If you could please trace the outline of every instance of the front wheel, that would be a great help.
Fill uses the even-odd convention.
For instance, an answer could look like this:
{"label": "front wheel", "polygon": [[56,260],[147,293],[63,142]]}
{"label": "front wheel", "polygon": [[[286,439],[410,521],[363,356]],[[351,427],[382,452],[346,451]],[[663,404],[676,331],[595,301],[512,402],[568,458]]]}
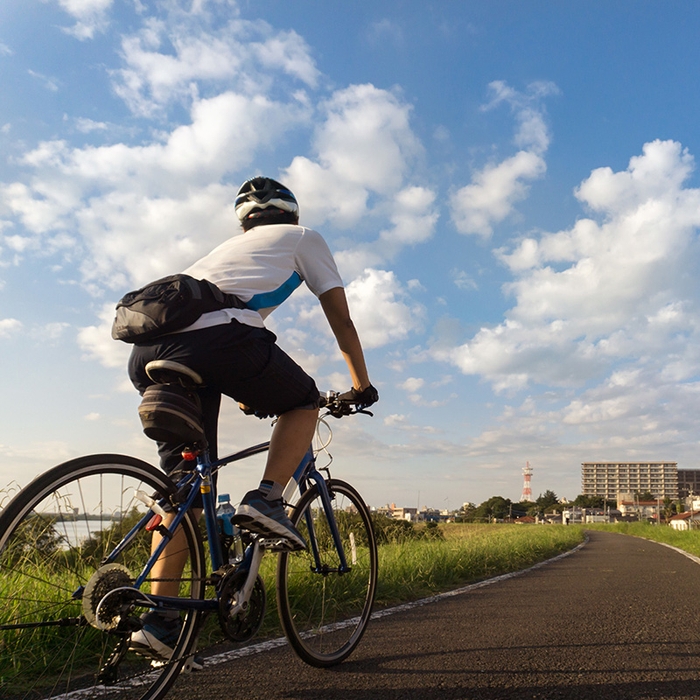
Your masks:
{"label": "front wheel", "polygon": [[277,573],[277,601],[281,624],[290,644],[301,659],[312,666],[325,667],[340,663],[349,656],[358,644],[369,621],[376,590],[378,566],[376,544],[368,508],[356,490],[345,482],[331,479],[326,482],[330,494],[333,517],[337,525],[348,569],[343,571],[317,485],[303,494],[295,508],[291,520],[304,537],[308,545],[305,551],[280,554]]}
{"label": "front wheel", "polygon": [[[163,695],[176,679],[196,639],[199,617],[193,610],[182,614],[171,661],[154,669],[149,658],[129,651],[129,631],[145,608],[142,595],[132,608],[129,605],[138,595],[131,585],[150,555],[150,533],[139,531],[114,562],[106,563],[105,558],[148,510],[138,495],[139,491],[158,498],[173,494],[175,487],[163,473],[140,460],[118,455],[93,455],[72,460],[47,471],[22,490],[0,514],[0,697],[16,699],[35,698],[118,698],[122,700],[155,700]],[[188,514],[181,524],[186,536],[187,562],[180,583],[180,597],[203,598],[204,560],[201,538],[195,520]],[[147,579],[141,591],[149,593],[151,581]],[[94,625],[96,617],[102,619],[102,630]]]}

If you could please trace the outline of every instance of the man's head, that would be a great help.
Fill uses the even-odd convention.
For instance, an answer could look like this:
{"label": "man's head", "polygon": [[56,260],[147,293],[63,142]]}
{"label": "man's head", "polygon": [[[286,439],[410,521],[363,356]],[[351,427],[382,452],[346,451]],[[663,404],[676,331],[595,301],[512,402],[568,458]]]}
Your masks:
{"label": "man's head", "polygon": [[294,194],[283,185],[275,180],[264,177],[254,177],[243,183],[238,192],[235,202],[235,209],[244,231],[259,225],[283,223],[298,224],[298,205]]}

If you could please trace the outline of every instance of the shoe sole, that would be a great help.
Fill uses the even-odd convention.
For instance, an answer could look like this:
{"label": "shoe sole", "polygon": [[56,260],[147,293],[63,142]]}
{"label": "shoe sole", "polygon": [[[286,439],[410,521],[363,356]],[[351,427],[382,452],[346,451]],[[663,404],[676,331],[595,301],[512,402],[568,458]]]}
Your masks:
{"label": "shoe sole", "polygon": [[159,661],[169,661],[172,656],[173,649],[162,642],[156,637],[144,629],[132,634],[130,640],[129,649],[143,656]]}
{"label": "shoe sole", "polygon": [[276,540],[280,539],[288,541],[292,546],[298,549],[306,549],[306,544],[301,535],[294,533],[282,524],[251,507],[246,505],[241,505],[238,509],[233,519],[234,523],[247,530],[263,536],[264,537]]}
{"label": "shoe sole", "polygon": [[[173,650],[162,642],[156,637],[150,633],[144,630],[132,634],[129,645],[129,650],[151,660],[152,664],[157,667],[169,662],[172,656]],[[196,657],[191,657],[187,665],[188,670],[201,670],[204,662]]]}

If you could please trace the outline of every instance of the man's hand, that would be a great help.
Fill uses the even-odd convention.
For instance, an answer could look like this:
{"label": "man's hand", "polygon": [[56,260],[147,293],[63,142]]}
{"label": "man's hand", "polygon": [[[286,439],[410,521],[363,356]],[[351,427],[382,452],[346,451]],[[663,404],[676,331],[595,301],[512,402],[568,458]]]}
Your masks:
{"label": "man's hand", "polygon": [[347,392],[340,395],[339,398],[342,401],[346,401],[354,403],[360,410],[364,409],[376,403],[379,399],[378,390],[371,383],[368,387],[361,391],[359,391],[354,388]]}

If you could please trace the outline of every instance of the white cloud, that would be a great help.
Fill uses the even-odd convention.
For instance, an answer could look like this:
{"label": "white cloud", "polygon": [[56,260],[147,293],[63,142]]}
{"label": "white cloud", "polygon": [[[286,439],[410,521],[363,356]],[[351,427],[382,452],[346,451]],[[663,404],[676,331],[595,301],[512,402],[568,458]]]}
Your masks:
{"label": "white cloud", "polygon": [[456,287],[463,290],[477,290],[478,286],[476,282],[465,270],[453,269],[450,274]]}
{"label": "white cloud", "polygon": [[370,196],[393,197],[402,186],[410,165],[422,152],[422,147],[410,128],[409,119],[411,108],[393,93],[366,84],[352,86],[336,92],[322,107],[326,118],[318,128],[314,139],[317,161],[300,156],[294,159],[285,174],[285,181],[295,192],[299,200],[304,202],[303,215],[309,226],[319,226],[327,221],[341,228],[349,228],[368,214]]}
{"label": "white cloud", "polygon": [[410,393],[416,392],[424,386],[425,382],[422,378],[410,377],[398,385],[399,387]]}
{"label": "white cloud", "polygon": [[53,322],[33,328],[31,334],[33,338],[45,344],[51,344],[60,338],[70,326],[70,324],[63,322]]}
{"label": "white cloud", "polygon": [[72,28],[66,29],[68,33],[81,40],[93,38],[96,32],[104,31],[108,24],[108,14],[114,0],[58,0],[59,6],[77,21]]}
{"label": "white cloud", "polygon": [[82,133],[90,133],[96,131],[106,131],[109,129],[109,125],[104,122],[99,122],[86,118],[78,118],[76,121],[76,129]]}
{"label": "white cloud", "polygon": [[123,37],[122,50],[125,67],[112,72],[115,91],[136,115],[149,116],[157,113],[175,100],[189,101],[201,89],[210,89],[225,85],[247,95],[266,94],[275,84],[277,94],[290,94],[289,80],[276,80],[275,71],[279,71],[306,86],[315,87],[320,76],[305,40],[294,31],[278,31],[263,21],[252,22],[235,19],[218,29],[208,26],[206,13],[191,13],[166,20],[149,18],[139,32]]}
{"label": "white cloud", "polygon": [[397,340],[401,340],[421,328],[425,317],[425,310],[419,305],[411,302],[406,292],[402,287],[393,272],[380,270],[368,269],[364,274],[349,284],[346,290],[349,304],[354,321],[365,348],[375,348]]}
{"label": "white cloud", "polygon": [[10,318],[5,319],[0,319],[0,338],[7,337],[20,331],[23,325],[18,319]]}
{"label": "white cloud", "polygon": [[514,140],[516,146],[522,150],[498,163],[487,164],[482,170],[473,174],[471,183],[455,191],[449,199],[453,222],[460,233],[475,234],[488,238],[493,232],[493,226],[507,218],[512,212],[516,203],[524,199],[528,192],[528,183],[543,176],[546,171],[546,165],[543,156],[549,146],[549,135],[541,103],[542,97],[557,93],[557,88],[552,83],[540,82],[529,85],[526,93],[520,93],[501,81],[494,81],[489,87],[494,96],[490,103],[484,106],[484,110],[490,110],[504,102],[508,103],[515,114],[518,127]]}
{"label": "white cloud", "polygon": [[[435,193],[425,187],[409,186],[397,192],[392,201],[385,204],[391,208],[390,221],[391,227],[381,231],[378,239],[367,243],[356,243],[353,247],[339,252],[336,257],[340,271],[345,276],[353,278],[369,267],[377,267],[392,261],[404,246],[424,243],[434,235],[438,214],[434,205]],[[410,288],[420,289],[420,281],[413,280],[408,283]]]}
{"label": "white cloud", "polygon": [[267,68],[278,69],[298,79],[310,87],[315,87],[320,77],[320,73],[311,57],[309,47],[304,39],[294,30],[280,32],[268,38],[263,42],[252,43],[249,50],[256,54],[262,65]]}
{"label": "white cloud", "polygon": [[693,160],[677,143],[656,141],[645,145],[642,155],[631,159],[628,170],[614,174],[609,168],[596,170],[577,190],[577,196],[592,209],[604,212],[604,221],[581,220],[570,229],[525,240],[510,254],[501,249],[498,254],[517,278],[505,288],[517,300],[501,324],[481,329],[471,340],[447,355],[464,373],[482,375],[500,389],[523,387],[531,382],[557,386],[579,386],[602,374],[615,362],[656,363],[656,372],[690,376],[700,370],[698,358],[686,348],[697,344],[700,319],[693,297],[696,289],[694,268],[699,255],[693,231],[700,225],[700,190],[682,187],[692,168]]}
{"label": "white cloud", "polygon": [[28,69],[27,73],[33,78],[37,80],[43,84],[45,88],[52,92],[58,92],[59,88],[59,84],[57,79],[50,77],[32,70]]}
{"label": "white cloud", "polygon": [[546,164],[541,156],[533,152],[519,150],[517,154],[495,165],[489,165],[473,176],[472,183],[457,190],[450,198],[453,222],[460,233],[473,234],[489,237],[493,232],[493,224],[503,221],[513,210],[515,203],[524,199],[528,191],[527,182],[542,176],[546,170]]}
{"label": "white cloud", "polygon": [[78,334],[78,344],[83,352],[86,359],[96,360],[106,367],[113,368],[126,368],[131,346],[125,343],[114,340],[111,336],[111,329],[114,316],[116,303],[104,304],[99,314],[100,321],[98,325],[81,328]]}

